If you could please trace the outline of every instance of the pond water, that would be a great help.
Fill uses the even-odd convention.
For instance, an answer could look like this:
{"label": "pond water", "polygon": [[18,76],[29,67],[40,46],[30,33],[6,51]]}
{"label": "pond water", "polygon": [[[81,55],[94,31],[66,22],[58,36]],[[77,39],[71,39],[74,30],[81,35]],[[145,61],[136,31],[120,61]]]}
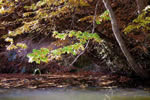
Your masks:
{"label": "pond water", "polygon": [[0,90],[0,100],[150,100],[150,92],[138,89],[103,89],[99,90],[93,89],[51,89],[43,90],[45,89],[35,90],[24,90],[20,89],[22,90]]}

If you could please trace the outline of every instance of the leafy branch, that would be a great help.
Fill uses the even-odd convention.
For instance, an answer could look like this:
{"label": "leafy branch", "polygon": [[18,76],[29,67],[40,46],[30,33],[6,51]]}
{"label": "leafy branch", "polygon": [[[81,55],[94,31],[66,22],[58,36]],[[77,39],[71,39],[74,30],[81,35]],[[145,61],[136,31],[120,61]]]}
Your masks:
{"label": "leafy branch", "polygon": [[143,11],[137,18],[133,20],[131,24],[127,26],[124,30],[125,34],[135,31],[142,31],[140,30],[145,31],[150,30],[150,25],[149,27],[150,21],[150,13],[149,15],[150,11],[150,7],[148,5]]}
{"label": "leafy branch", "polygon": [[95,33],[91,33],[78,31],[70,31],[67,33],[59,33],[55,31],[54,33],[53,31],[53,37],[63,40],[65,40],[67,38],[74,38],[72,37],[76,38],[77,41],[80,41],[71,45],[65,46],[64,47],[53,50],[50,51],[48,48],[42,48],[39,50],[33,49],[33,52],[28,54],[27,57],[29,58],[29,62],[31,63],[35,61],[36,63],[40,64],[40,62],[44,62],[46,63],[50,61],[56,59],[54,60],[58,60],[61,59],[61,55],[66,54],[71,54],[75,56],[85,49],[84,46],[88,40],[93,40],[97,42],[100,42],[101,40],[99,36]]}

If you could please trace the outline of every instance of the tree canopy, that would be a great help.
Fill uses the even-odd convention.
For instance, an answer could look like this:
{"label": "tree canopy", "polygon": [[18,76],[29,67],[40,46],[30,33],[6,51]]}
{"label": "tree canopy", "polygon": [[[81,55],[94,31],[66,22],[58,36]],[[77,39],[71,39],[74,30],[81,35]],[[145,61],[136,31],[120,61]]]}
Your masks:
{"label": "tree canopy", "polygon": [[[28,57],[28,61],[31,63],[35,62],[39,65],[42,61],[48,63],[51,61],[60,59],[62,55],[67,55],[77,57],[84,53],[87,49],[92,55],[97,54],[101,55],[102,50],[107,47],[104,43],[107,43],[108,47],[112,50],[111,55],[114,49],[115,49],[114,53],[117,57],[104,58],[104,54],[100,59],[105,59],[107,64],[111,65],[109,61],[113,61],[112,62],[113,67],[114,60],[111,59],[118,59],[123,56],[123,53],[119,54],[124,49],[116,49],[122,47],[116,43],[115,36],[113,28],[110,24],[114,25],[112,18],[108,16],[111,14],[110,12],[101,0],[0,0],[0,28],[1,36],[0,40],[1,42],[0,47],[4,49],[5,47],[7,52],[11,51],[15,51],[17,55],[24,55],[24,58]],[[112,11],[116,17],[116,22],[119,24],[115,27],[121,32],[119,33],[120,37],[123,37],[123,40],[127,46],[128,50],[127,51],[134,55],[139,55],[134,57],[136,61],[140,60],[142,62],[141,58],[146,59],[144,63],[145,63],[146,69],[149,63],[147,62],[149,53],[150,42],[149,41],[149,25],[150,21],[149,14],[150,9],[146,0],[141,6],[138,0],[130,1],[131,0],[124,1],[120,1],[106,0],[110,2],[110,7],[112,7]],[[104,45],[104,47],[99,50],[98,48]],[[101,51],[99,52],[93,53],[92,50],[95,51]],[[124,66],[128,66],[126,70],[131,68],[127,65]],[[140,9],[140,13],[132,13],[134,12],[138,12]],[[127,14],[127,11],[131,11],[131,12]],[[97,55],[96,55],[96,59],[99,59]],[[132,8],[129,6],[135,6]],[[142,12],[142,8],[145,8]],[[127,8],[125,7],[130,7],[129,9]],[[94,47],[95,49],[89,47]]]}

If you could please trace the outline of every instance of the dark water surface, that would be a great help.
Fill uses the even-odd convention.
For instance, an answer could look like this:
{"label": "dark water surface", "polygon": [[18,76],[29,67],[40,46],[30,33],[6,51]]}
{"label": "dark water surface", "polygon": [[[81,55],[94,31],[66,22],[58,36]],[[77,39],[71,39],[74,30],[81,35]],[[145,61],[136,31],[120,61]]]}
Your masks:
{"label": "dark water surface", "polygon": [[24,90],[20,89],[16,90],[17,89],[6,90],[0,89],[0,100],[150,100],[150,92],[138,89],[103,89],[99,90],[93,89],[51,89],[43,90],[45,89],[35,90]]}

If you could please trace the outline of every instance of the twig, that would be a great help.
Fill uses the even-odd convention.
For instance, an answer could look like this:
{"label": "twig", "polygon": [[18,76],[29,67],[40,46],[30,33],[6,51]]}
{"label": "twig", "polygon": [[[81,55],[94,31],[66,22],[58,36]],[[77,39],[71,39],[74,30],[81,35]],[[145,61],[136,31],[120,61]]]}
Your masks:
{"label": "twig", "polygon": [[73,10],[72,20],[71,24],[71,28],[74,29],[74,26],[75,22],[74,24],[75,17],[76,13],[75,15],[76,9],[76,7],[74,7]]}
{"label": "twig", "polygon": [[[90,40],[88,40],[84,50],[76,57],[70,65],[71,66],[76,62],[81,55],[83,55],[88,47]],[[97,10],[100,0],[98,0],[96,5],[95,10],[94,16],[93,23],[92,33],[94,33],[95,29],[95,23],[97,12]]]}

